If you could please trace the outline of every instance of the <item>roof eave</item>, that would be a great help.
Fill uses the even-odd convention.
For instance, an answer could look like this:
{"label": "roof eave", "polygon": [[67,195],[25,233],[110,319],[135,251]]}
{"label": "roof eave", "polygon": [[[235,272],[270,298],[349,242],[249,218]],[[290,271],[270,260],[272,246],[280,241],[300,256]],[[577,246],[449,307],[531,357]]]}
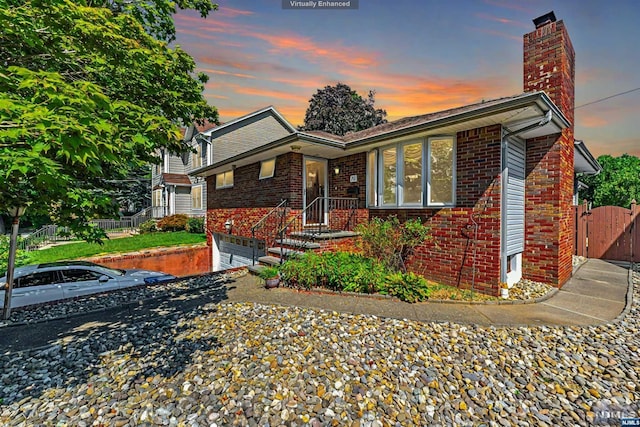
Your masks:
{"label": "roof eave", "polygon": [[529,105],[536,104],[540,107],[545,107],[552,112],[553,120],[562,128],[570,127],[570,123],[558,108],[544,92],[533,92],[513,99],[507,100],[501,103],[439,118],[430,121],[383,133],[348,142],[345,144],[347,148],[352,148],[377,142],[383,140],[438,128],[452,125],[476,119],[485,117],[509,110],[523,107]]}

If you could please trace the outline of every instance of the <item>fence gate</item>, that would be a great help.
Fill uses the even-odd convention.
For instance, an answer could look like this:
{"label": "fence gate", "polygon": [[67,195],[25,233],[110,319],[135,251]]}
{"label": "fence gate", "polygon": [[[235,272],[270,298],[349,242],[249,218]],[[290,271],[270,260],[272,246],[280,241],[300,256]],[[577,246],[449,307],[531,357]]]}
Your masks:
{"label": "fence gate", "polygon": [[614,206],[603,206],[589,210],[585,204],[575,207],[576,219],[576,254],[590,258],[594,258],[610,260],[640,262],[640,211],[634,202],[630,209]]}

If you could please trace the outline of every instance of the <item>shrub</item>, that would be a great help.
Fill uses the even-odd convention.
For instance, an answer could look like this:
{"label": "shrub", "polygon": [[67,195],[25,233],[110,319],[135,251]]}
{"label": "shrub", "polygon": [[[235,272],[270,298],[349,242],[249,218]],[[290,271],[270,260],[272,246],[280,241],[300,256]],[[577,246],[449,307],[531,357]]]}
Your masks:
{"label": "shrub", "polygon": [[423,224],[419,218],[405,221],[402,225],[396,216],[391,216],[387,219],[375,218],[367,223],[359,224],[356,230],[360,235],[357,245],[364,255],[377,260],[391,270],[397,272],[406,272],[406,260],[414,253],[415,249],[424,242],[432,239],[429,226]]}
{"label": "shrub", "polygon": [[190,232],[191,233],[204,233],[204,218],[202,217],[192,217],[187,220],[186,225],[186,231]]}
{"label": "shrub", "polygon": [[178,231],[185,230],[188,219],[189,219],[187,215],[183,214],[177,214],[165,217],[159,220],[156,226],[163,231]]}
{"label": "shrub", "polygon": [[413,303],[423,301],[429,298],[430,292],[428,281],[423,277],[411,272],[407,273],[394,273],[388,276],[379,290],[381,293],[397,297],[403,301]]}
{"label": "shrub", "polygon": [[[10,237],[6,235],[0,235],[0,277],[5,275],[7,270],[8,265],[8,261],[10,241]],[[30,257],[28,252],[18,249],[17,248],[15,262],[15,266],[17,267],[28,264]]]}
{"label": "shrub", "polygon": [[260,271],[259,276],[261,279],[266,280],[278,277],[279,273],[279,271],[278,267],[274,266],[264,266]]}
{"label": "shrub", "polygon": [[345,252],[326,252],[321,254],[309,253],[299,257],[290,259],[283,264],[281,271],[283,279],[290,286],[308,288],[316,286],[337,290],[365,293],[373,293],[377,291],[377,285],[382,282],[384,278],[388,273],[384,266],[376,261],[357,254]]}
{"label": "shrub", "polygon": [[140,224],[138,228],[140,234],[144,234],[148,233],[157,232],[158,230],[157,226],[156,225],[156,220],[151,219]]}

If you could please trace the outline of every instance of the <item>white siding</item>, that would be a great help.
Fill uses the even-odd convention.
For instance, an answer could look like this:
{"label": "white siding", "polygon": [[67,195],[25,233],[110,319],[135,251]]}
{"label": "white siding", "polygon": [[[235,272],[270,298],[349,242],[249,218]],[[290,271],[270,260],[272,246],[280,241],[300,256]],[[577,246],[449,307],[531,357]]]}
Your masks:
{"label": "white siding", "polygon": [[291,132],[287,129],[269,113],[265,113],[255,117],[251,123],[242,123],[237,126],[232,126],[217,133],[212,133],[212,154],[213,164],[261,146],[286,136]]}
{"label": "white siding", "polygon": [[509,140],[508,143],[506,163],[507,167],[506,200],[506,255],[513,255],[524,251],[525,217],[525,145],[524,141],[516,140]]}

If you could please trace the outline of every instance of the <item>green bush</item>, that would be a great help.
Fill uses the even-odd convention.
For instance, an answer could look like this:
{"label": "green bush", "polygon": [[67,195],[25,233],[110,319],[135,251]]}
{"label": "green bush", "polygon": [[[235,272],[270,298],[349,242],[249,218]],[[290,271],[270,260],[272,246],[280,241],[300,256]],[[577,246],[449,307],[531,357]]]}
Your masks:
{"label": "green bush", "polygon": [[423,243],[432,239],[429,226],[423,224],[419,218],[407,220],[402,224],[396,216],[391,216],[387,219],[374,218],[367,223],[358,225],[356,231],[361,235],[357,244],[364,256],[375,259],[391,270],[397,272],[406,272],[406,261],[414,252],[417,247]]}
{"label": "green bush", "polygon": [[[10,240],[9,236],[4,235],[0,235],[0,277],[6,275],[8,260],[9,252]],[[28,264],[30,259],[29,253],[25,251],[19,249],[16,251],[15,266],[17,267]]]}
{"label": "green bush", "polygon": [[191,233],[204,233],[204,218],[202,217],[192,217],[187,220],[186,225],[186,231],[190,232]]}
{"label": "green bush", "polygon": [[288,260],[282,266],[281,271],[283,279],[289,286],[307,288],[316,286],[336,290],[364,293],[373,293],[377,291],[377,285],[381,283],[388,272],[382,264],[358,254],[343,252],[325,252],[320,254],[308,253],[302,256]]}
{"label": "green bush", "polygon": [[279,273],[279,271],[278,267],[274,266],[265,266],[260,270],[259,277],[264,280],[272,279],[278,277]]}
{"label": "green bush", "polygon": [[413,303],[423,301],[429,298],[430,292],[428,281],[423,277],[411,272],[407,273],[393,273],[386,278],[379,290],[380,293],[397,297],[403,301]]}
{"label": "green bush", "polygon": [[163,218],[158,221],[157,226],[160,230],[165,231],[181,231],[186,229],[186,225],[189,218],[186,214],[177,214],[169,216]]}
{"label": "green bush", "polygon": [[157,232],[158,230],[157,226],[156,225],[156,220],[151,219],[140,224],[138,228],[140,234],[144,234],[148,233]]}

